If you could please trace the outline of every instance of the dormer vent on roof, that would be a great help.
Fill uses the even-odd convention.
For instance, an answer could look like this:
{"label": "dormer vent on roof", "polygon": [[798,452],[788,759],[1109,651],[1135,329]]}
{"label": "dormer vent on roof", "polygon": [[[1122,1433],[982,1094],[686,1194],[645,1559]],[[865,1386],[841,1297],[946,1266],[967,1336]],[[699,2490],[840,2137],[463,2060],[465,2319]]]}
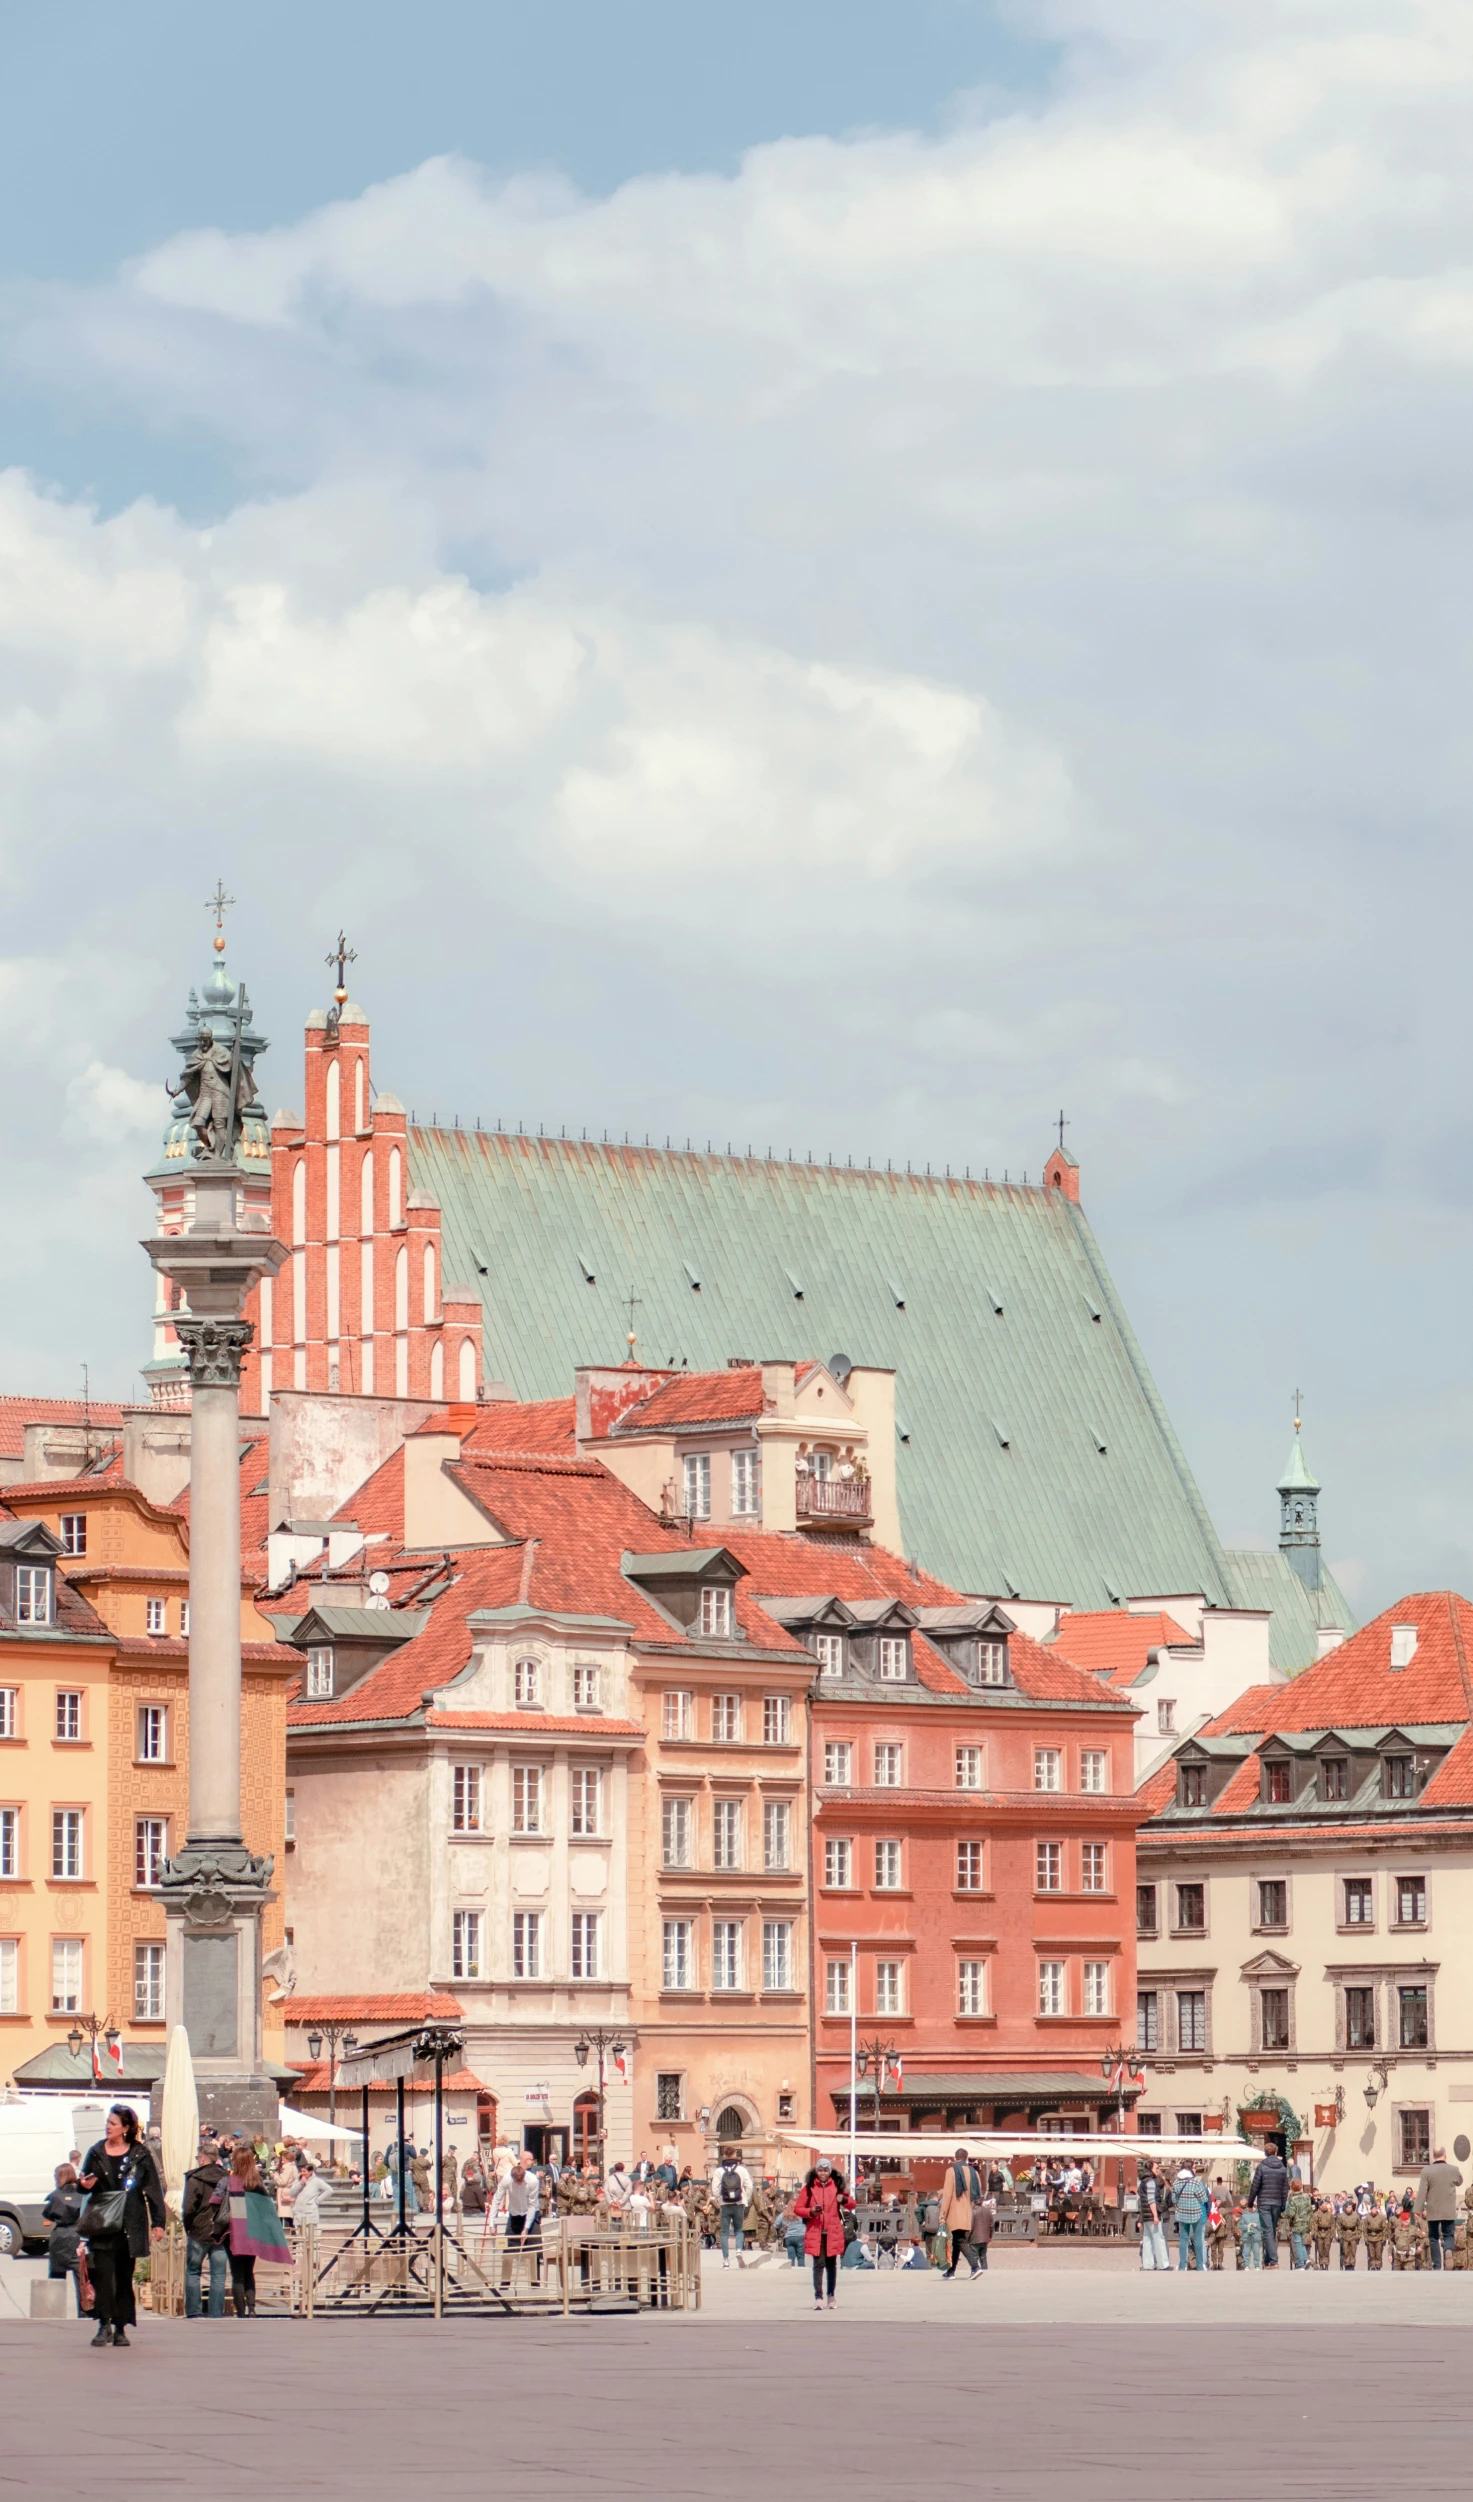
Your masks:
{"label": "dormer vent on roof", "polygon": [[1394,1624],[1391,1629],[1389,1666],[1393,1670],[1402,1670],[1412,1665],[1417,1649],[1419,1628],[1414,1624]]}

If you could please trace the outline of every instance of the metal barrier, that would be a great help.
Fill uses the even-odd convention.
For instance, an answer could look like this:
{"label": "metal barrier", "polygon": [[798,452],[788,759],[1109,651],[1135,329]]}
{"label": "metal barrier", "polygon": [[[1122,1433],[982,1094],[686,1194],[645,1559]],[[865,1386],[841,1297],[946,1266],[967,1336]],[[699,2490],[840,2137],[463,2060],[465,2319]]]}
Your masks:
{"label": "metal barrier", "polygon": [[700,2243],[682,2213],[641,2230],[600,2218],[544,2217],[541,2232],[524,2241],[422,2216],[385,2229],[361,2223],[351,2231],[305,2229],[295,2255],[286,2305],[304,2317],[481,2314],[569,2314],[631,2304],[647,2310],[682,2310],[700,2307]]}

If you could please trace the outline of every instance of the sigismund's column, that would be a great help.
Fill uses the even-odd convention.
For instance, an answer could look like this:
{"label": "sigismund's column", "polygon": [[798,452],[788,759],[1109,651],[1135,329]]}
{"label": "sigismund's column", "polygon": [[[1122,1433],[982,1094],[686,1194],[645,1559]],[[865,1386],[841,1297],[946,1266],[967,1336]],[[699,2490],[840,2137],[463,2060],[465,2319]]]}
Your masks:
{"label": "sigismund's column", "polygon": [[241,1545],[239,1387],[241,1358],[253,1332],[242,1311],[252,1285],[279,1270],[288,1253],[270,1237],[270,1137],[251,1073],[266,1040],[253,1031],[247,994],[225,972],[223,936],[216,936],[217,961],[200,997],[191,991],[185,1031],[173,1038],[186,1063],[175,1089],[162,1157],[147,1177],[160,1203],[160,1232],[143,1245],[160,1276],[182,1289],[182,1306],[169,1317],[179,1348],[168,1387],[181,1405],[186,1378],[190,1411],[189,1817],[186,1841],[166,1865],[160,1885],[166,1916],[166,2016],[189,2032],[202,2119],[215,2127],[275,2135],[278,2096],[262,2057],[262,1920],[275,1863],[246,1849],[241,1816]]}

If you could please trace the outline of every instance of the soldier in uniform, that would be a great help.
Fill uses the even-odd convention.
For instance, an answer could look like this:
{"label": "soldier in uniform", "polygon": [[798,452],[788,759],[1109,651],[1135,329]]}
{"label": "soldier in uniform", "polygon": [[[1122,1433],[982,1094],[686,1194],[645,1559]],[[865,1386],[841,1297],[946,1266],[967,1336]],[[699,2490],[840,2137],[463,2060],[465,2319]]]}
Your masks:
{"label": "soldier in uniform", "polygon": [[1415,2217],[1416,2234],[1415,2257],[1415,2266],[1418,2271],[1431,2269],[1430,2244],[1430,2234],[1426,2215]]}
{"label": "soldier in uniform", "polygon": [[1384,2269],[1386,2248],[1390,2230],[1389,2219],[1381,2202],[1373,2197],[1372,2202],[1362,2221],[1362,2235],[1365,2243],[1368,2268],[1374,2272]]}
{"label": "soldier in uniform", "polygon": [[1206,2237],[1211,2270],[1221,2271],[1224,2266],[1226,2249],[1232,2234],[1231,2211],[1226,2196],[1215,2193],[1209,2213]]}
{"label": "soldier in uniform", "polygon": [[1392,2227],[1392,2272],[1401,2272],[1413,2266],[1415,2255],[1415,2226],[1410,2210],[1404,2206],[1396,2212]]}
{"label": "soldier in uniform", "polygon": [[1315,2211],[1311,2235],[1314,2244],[1315,2264],[1319,2270],[1329,2270],[1331,2245],[1334,2234],[1334,2212],[1329,2200],[1322,2200]]}
{"label": "soldier in uniform", "polygon": [[1361,2234],[1361,2221],[1357,2205],[1352,2197],[1344,2203],[1335,2219],[1335,2231],[1339,2246],[1339,2262],[1341,2270],[1355,2270]]}

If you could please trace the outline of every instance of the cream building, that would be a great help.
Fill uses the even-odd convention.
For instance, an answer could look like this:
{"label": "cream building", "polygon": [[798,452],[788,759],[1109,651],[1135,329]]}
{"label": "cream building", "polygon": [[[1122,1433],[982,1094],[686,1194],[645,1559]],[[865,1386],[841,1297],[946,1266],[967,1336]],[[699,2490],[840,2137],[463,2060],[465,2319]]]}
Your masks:
{"label": "cream building", "polygon": [[1473,2140],[1473,1968],[1465,1951],[1473,1915],[1473,1607],[1453,1593],[1432,1593],[1404,1599],[1287,1685],[1259,1685],[1180,1744],[1142,1789],[1153,1812],[1138,1834],[1138,1994],[1136,2040],[1149,2081],[1138,2110],[1142,2130],[1215,2132],[1265,2095],[1282,2099],[1303,2122],[1299,2145],[1317,2183],[1335,2191],[1372,2178],[1382,2190],[1414,2179],[1430,2148]]}

